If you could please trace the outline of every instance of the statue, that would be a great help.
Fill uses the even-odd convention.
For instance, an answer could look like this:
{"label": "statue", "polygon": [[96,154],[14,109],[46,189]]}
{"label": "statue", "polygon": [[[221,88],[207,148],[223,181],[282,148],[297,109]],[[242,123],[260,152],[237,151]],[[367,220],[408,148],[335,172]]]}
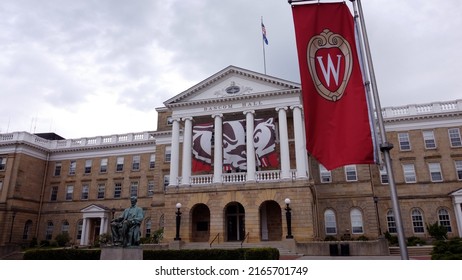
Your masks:
{"label": "statue", "polygon": [[125,209],[123,213],[117,218],[114,218],[111,222],[111,228],[113,241],[113,245],[118,246],[122,245],[123,247],[132,246],[138,246],[140,239],[140,226],[143,219],[144,215],[142,208],[136,206],[137,200],[137,196],[133,196],[130,198],[131,202],[131,207]]}

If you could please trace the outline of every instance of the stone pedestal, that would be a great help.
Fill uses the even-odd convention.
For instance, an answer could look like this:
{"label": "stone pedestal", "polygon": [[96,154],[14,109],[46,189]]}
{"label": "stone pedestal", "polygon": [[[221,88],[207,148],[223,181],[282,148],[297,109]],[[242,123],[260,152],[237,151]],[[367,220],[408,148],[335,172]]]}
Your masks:
{"label": "stone pedestal", "polygon": [[182,249],[182,248],[184,245],[184,241],[178,240],[176,240],[169,243],[169,249],[174,250],[178,250]]}
{"label": "stone pedestal", "polygon": [[143,249],[140,247],[125,247],[127,248],[119,247],[103,247],[101,251],[101,254],[100,259],[103,260],[143,260]]}

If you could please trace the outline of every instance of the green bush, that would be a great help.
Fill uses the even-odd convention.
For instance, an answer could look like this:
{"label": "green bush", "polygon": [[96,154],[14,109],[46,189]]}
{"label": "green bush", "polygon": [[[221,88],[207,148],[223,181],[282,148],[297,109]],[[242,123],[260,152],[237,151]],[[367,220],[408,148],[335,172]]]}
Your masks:
{"label": "green bush", "polygon": [[387,230],[384,235],[388,242],[389,246],[397,246],[399,245],[398,238],[396,235],[391,235]]}
{"label": "green bush", "polygon": [[42,249],[38,250],[30,250],[25,252],[23,259],[26,260],[99,260],[101,252],[100,250],[92,250],[70,249],[53,249],[45,250]]}
{"label": "green bush", "polygon": [[67,245],[70,241],[70,237],[68,233],[66,232],[62,232],[64,233],[58,234],[55,238],[55,240],[58,246],[63,247]]}
{"label": "green bush", "polygon": [[420,237],[412,236],[407,238],[407,246],[415,246],[424,245],[426,244],[425,240],[421,239]]}
{"label": "green bush", "polygon": [[428,232],[434,239],[439,240],[446,240],[447,238],[447,228],[441,225],[437,222],[434,223],[425,225]]}
{"label": "green bush", "polygon": [[337,241],[337,240],[336,236],[332,235],[327,235],[324,239],[324,241]]}
{"label": "green bush", "polygon": [[363,235],[359,236],[356,240],[361,241],[368,241],[369,239],[367,236]]}
{"label": "green bush", "polygon": [[440,240],[435,242],[431,255],[432,260],[462,260],[462,239],[458,237],[450,240]]}

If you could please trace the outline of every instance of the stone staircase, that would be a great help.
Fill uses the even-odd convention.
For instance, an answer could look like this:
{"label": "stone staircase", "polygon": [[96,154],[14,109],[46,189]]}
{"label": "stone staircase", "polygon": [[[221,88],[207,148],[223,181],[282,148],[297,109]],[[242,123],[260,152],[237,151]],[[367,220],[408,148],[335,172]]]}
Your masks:
{"label": "stone staircase", "polygon": [[[433,247],[434,246],[429,245],[425,245],[427,246],[411,246],[407,247],[409,257],[426,257],[430,258]],[[400,248],[401,247],[389,247],[389,251],[391,256],[399,256],[401,255]]]}
{"label": "stone staircase", "polygon": [[206,242],[193,242],[187,243],[182,246],[182,249],[227,249],[250,248],[274,248],[278,249],[280,254],[281,258],[287,258],[289,255],[291,258],[295,258],[303,256],[302,254],[299,254],[289,249],[281,242],[273,241],[257,243],[250,243],[246,242],[242,243],[242,248],[241,246],[241,242],[231,242],[213,243],[211,247],[210,244]]}

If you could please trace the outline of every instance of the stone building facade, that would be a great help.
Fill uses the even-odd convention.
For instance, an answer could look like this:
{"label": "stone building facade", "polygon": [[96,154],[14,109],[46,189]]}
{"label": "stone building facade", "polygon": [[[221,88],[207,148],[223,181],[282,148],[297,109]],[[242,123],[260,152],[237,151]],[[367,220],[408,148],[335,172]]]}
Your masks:
{"label": "stone building facade", "polygon": [[[179,236],[183,242],[246,242],[284,241],[290,235],[299,243],[325,239],[329,234],[339,239],[346,234],[354,239],[361,236],[376,239],[387,231],[393,234],[396,230],[386,170],[379,165],[351,165],[328,171],[305,152],[302,98],[299,84],[235,67],[230,66],[163,103],[165,107],[157,108],[158,122],[156,131],[65,140],[54,134],[35,135],[25,132],[0,134],[0,243],[28,244],[34,237],[38,240],[53,240],[60,232],[68,232],[74,244],[85,246],[92,245],[100,234],[108,233],[110,220],[128,206],[130,195],[138,195],[138,205],[145,210],[145,220],[141,226],[143,237],[149,236],[157,229],[164,228],[164,242],[170,242]],[[461,140],[462,118],[462,100],[383,108],[388,141],[392,143],[393,174],[395,178],[406,236],[430,238],[425,225],[437,222],[447,227],[450,236],[462,236],[462,144]],[[235,121],[242,123],[246,136],[243,146],[245,169],[227,167],[224,153],[229,153],[229,142],[225,142],[224,124]],[[273,153],[277,155],[277,165],[264,165],[257,159],[256,120],[269,120],[275,129],[275,147]],[[198,170],[194,167],[195,126],[199,124],[211,124],[210,170]],[[176,218],[178,209],[181,213],[180,229],[177,236]],[[287,221],[287,205],[290,209],[290,233]]]}

